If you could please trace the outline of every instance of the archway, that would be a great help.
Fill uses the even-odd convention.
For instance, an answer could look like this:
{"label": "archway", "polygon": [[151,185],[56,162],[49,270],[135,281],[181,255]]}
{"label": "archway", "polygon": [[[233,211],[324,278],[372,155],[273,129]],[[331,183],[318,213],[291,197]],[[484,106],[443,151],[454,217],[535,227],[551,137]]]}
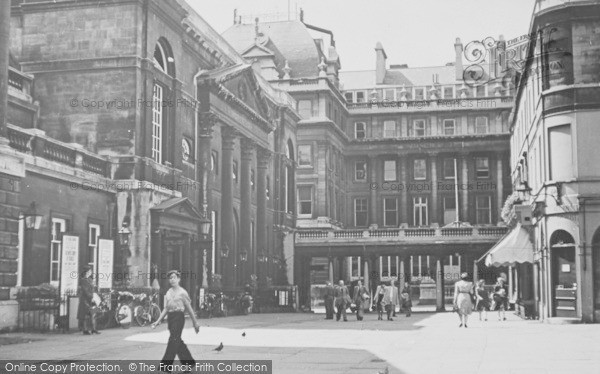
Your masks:
{"label": "archway", "polygon": [[572,236],[567,232],[563,230],[557,230],[550,236],[551,273],[552,285],[551,283],[553,297],[552,306],[553,315],[557,317],[577,317],[576,297],[577,293],[577,280],[576,257],[575,242]]}

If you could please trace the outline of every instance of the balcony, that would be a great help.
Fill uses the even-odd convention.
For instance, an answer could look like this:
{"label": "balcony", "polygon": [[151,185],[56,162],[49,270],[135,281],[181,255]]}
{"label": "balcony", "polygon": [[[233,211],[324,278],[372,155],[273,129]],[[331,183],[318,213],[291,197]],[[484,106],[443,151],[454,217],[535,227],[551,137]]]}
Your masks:
{"label": "balcony", "polygon": [[467,241],[472,242],[494,242],[501,238],[508,231],[507,227],[493,226],[483,226],[481,227],[469,227],[431,228],[427,227],[421,228],[402,228],[365,230],[359,229],[333,230],[317,230],[313,229],[299,230],[296,234],[296,243],[302,245],[345,244],[419,244],[428,242],[434,244],[454,243]]}

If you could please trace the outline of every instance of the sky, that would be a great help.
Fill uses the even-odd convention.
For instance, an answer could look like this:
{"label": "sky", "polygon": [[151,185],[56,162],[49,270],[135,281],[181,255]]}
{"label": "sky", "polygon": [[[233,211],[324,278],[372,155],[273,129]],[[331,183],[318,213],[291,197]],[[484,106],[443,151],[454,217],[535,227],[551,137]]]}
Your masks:
{"label": "sky", "polygon": [[[293,20],[296,9],[303,9],[306,23],[333,31],[342,69],[347,71],[375,69],[375,46],[378,41],[382,43],[387,55],[387,64],[407,64],[412,67],[444,65],[455,60],[454,43],[458,36],[465,46],[471,41],[484,39],[491,36],[496,39],[502,34],[507,41],[527,33],[535,0],[327,0],[289,0],[290,15]],[[232,26],[234,9],[238,9],[238,14],[250,20],[256,15],[266,21],[268,14],[280,13],[280,20],[287,19],[288,9],[288,0],[186,0],[219,34]]]}

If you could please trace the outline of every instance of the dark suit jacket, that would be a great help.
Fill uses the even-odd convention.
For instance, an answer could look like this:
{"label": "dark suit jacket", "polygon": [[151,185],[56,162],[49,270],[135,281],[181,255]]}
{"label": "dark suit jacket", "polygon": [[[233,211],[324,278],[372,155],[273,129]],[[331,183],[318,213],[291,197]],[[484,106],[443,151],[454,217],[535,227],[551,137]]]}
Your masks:
{"label": "dark suit jacket", "polygon": [[337,286],[335,290],[335,301],[337,305],[347,302],[349,298],[349,293],[348,289],[345,285],[343,286]]}
{"label": "dark suit jacket", "polygon": [[332,285],[330,286],[326,286],[325,291],[325,298],[328,299],[333,299],[335,296],[335,290],[333,286]]}

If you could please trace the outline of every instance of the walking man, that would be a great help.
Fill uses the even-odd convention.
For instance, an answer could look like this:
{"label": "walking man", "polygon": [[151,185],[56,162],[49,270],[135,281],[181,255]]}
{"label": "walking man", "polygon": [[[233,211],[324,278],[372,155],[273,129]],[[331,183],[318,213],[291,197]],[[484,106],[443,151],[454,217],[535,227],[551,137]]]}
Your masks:
{"label": "walking man", "polygon": [[93,267],[86,265],[82,274],[82,278],[79,287],[79,297],[80,301],[79,303],[77,317],[79,320],[79,327],[83,332],[84,335],[96,334],[100,334],[96,326],[96,306],[93,300],[96,289],[92,278],[93,272]]}
{"label": "walking man", "polygon": [[334,302],[335,290],[331,282],[327,281],[325,289],[325,300],[324,298],[325,305],[326,315],[325,319],[332,320],[333,320],[334,310]]}
{"label": "walking man", "polygon": [[336,320],[339,321],[342,315],[344,321],[347,321],[347,317],[346,310],[350,300],[348,288],[344,285],[344,281],[340,280],[338,286],[335,291],[335,305],[337,309]]}

